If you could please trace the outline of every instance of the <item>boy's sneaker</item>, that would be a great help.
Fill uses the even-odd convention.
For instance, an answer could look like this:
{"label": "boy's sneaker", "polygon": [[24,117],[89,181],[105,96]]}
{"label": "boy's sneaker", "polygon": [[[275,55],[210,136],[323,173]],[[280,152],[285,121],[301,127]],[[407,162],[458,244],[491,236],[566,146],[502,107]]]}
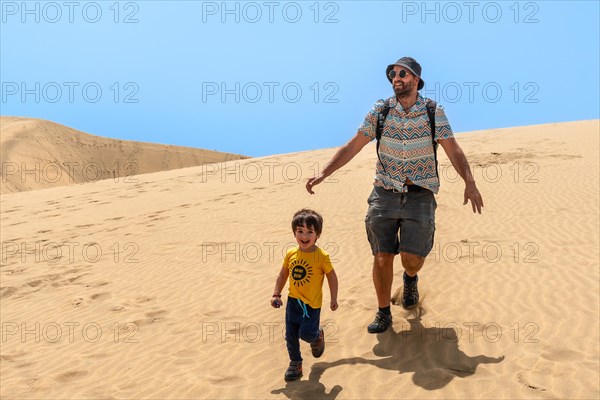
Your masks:
{"label": "boy's sneaker", "polygon": [[315,358],[319,358],[324,353],[325,347],[324,333],[323,328],[319,328],[319,334],[318,338],[314,342],[310,343],[312,354]]}
{"label": "boy's sneaker", "polygon": [[290,361],[289,367],[288,368],[285,373],[285,380],[288,381],[292,381],[297,379],[301,377],[302,375],[302,361]]}
{"label": "boy's sneaker", "polygon": [[419,301],[419,294],[417,285],[418,283],[418,276],[415,276],[413,281],[407,281],[407,276],[405,272],[403,276],[404,283],[404,287],[401,304],[406,309],[414,309],[417,305]]}
{"label": "boy's sneaker", "polygon": [[387,330],[392,323],[392,316],[385,313],[381,311],[378,311],[374,320],[368,327],[368,333],[381,333]]}

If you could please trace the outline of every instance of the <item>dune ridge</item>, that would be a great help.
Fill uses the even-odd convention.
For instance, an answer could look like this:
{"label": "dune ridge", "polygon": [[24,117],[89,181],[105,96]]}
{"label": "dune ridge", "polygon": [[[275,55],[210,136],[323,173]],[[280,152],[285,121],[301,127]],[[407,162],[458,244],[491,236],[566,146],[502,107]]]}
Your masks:
{"label": "dune ridge", "polygon": [[131,181],[133,176],[141,174],[188,167],[231,160],[249,158],[241,155],[185,147],[114,139],[92,135],[49,121],[39,119],[2,116],[0,120],[0,158],[2,162],[0,193],[8,193],[90,182],[106,179]]}
{"label": "dune ridge", "polygon": [[[372,259],[363,223],[377,157],[373,143],[308,195],[303,182],[326,164],[336,148],[241,160],[141,175],[133,182],[111,180],[0,195],[2,246],[0,257],[2,340],[0,352],[1,397],[8,399],[41,398],[314,399],[481,398],[508,399],[599,398],[599,345],[599,120],[529,126],[465,134],[458,138],[469,159],[485,204],[483,215],[475,215],[463,203],[463,184],[456,178],[445,155],[440,151],[441,190],[439,194],[435,246],[419,276],[422,304],[411,312],[393,304],[393,330],[370,336],[365,329],[375,314],[376,300],[371,278]],[[329,293],[325,285],[321,322],[326,332],[326,351],[320,359],[312,358],[309,346],[303,342],[304,378],[287,384],[282,377],[288,362],[283,335],[284,311],[269,307],[269,299],[286,248],[293,243],[290,224],[292,213],[303,207],[315,208],[324,216],[324,231],[318,242],[331,256],[340,281],[339,310],[328,310]],[[396,264],[394,290],[401,285],[401,268]]]}

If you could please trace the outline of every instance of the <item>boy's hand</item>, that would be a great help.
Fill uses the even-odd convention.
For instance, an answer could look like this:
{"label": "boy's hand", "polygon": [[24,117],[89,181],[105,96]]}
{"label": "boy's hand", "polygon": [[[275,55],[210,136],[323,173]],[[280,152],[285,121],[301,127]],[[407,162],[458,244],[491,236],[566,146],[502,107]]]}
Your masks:
{"label": "boy's hand", "polygon": [[333,300],[333,298],[330,303],[330,307],[332,311],[333,311],[337,310],[338,306],[337,300]]}
{"label": "boy's hand", "polygon": [[283,304],[283,303],[280,297],[274,296],[271,299],[271,306],[275,308],[280,308]]}

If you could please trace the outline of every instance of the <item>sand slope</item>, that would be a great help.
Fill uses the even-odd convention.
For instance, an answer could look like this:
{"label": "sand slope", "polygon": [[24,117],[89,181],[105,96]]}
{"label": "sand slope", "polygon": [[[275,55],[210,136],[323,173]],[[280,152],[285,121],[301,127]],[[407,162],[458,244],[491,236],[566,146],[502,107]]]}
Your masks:
{"label": "sand slope", "polygon": [[[2,338],[0,373],[2,398],[239,398],[246,399],[551,398],[599,398],[599,120],[475,132],[458,137],[472,164],[485,204],[484,214],[475,216],[462,202],[462,187],[441,155],[442,190],[438,196],[436,246],[420,274],[421,306],[411,313],[393,305],[394,329],[379,335],[368,335],[365,327],[373,319],[376,303],[370,275],[372,262],[363,223],[376,157],[373,144],[366,147],[354,160],[308,195],[302,182],[324,165],[336,149],[327,149],[140,175],[137,183],[106,181],[1,196],[2,226],[1,300]],[[289,218],[300,207],[311,207],[323,213],[325,224],[320,243],[332,256],[340,282],[339,311],[322,310],[327,347],[322,359],[313,360],[308,344],[302,344],[305,375],[300,382],[284,383],[283,374],[288,362],[283,335],[284,311],[270,308],[269,299],[285,248],[293,242]],[[398,267],[394,286],[398,288],[401,276]]]}
{"label": "sand slope", "polygon": [[196,166],[207,163],[212,163],[247,158],[239,155],[185,147],[119,140],[91,135],[53,122],[38,119],[14,117],[0,117],[0,156],[2,163],[0,193],[7,193],[96,181],[104,179],[136,181],[133,176],[146,173]]}

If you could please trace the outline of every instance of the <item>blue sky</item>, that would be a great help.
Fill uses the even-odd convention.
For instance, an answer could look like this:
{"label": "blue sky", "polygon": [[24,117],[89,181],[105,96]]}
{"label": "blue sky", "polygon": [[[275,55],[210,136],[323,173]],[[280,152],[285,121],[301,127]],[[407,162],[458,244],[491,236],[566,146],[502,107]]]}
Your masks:
{"label": "blue sky", "polygon": [[1,114],[48,119],[93,134],[116,138],[195,147],[258,156],[340,146],[353,135],[375,101],[393,94],[385,75],[385,67],[405,54],[420,61],[426,85],[422,93],[444,105],[454,132],[599,118],[600,66],[599,1],[294,1],[121,1],[71,2],[25,1],[1,1]]}

